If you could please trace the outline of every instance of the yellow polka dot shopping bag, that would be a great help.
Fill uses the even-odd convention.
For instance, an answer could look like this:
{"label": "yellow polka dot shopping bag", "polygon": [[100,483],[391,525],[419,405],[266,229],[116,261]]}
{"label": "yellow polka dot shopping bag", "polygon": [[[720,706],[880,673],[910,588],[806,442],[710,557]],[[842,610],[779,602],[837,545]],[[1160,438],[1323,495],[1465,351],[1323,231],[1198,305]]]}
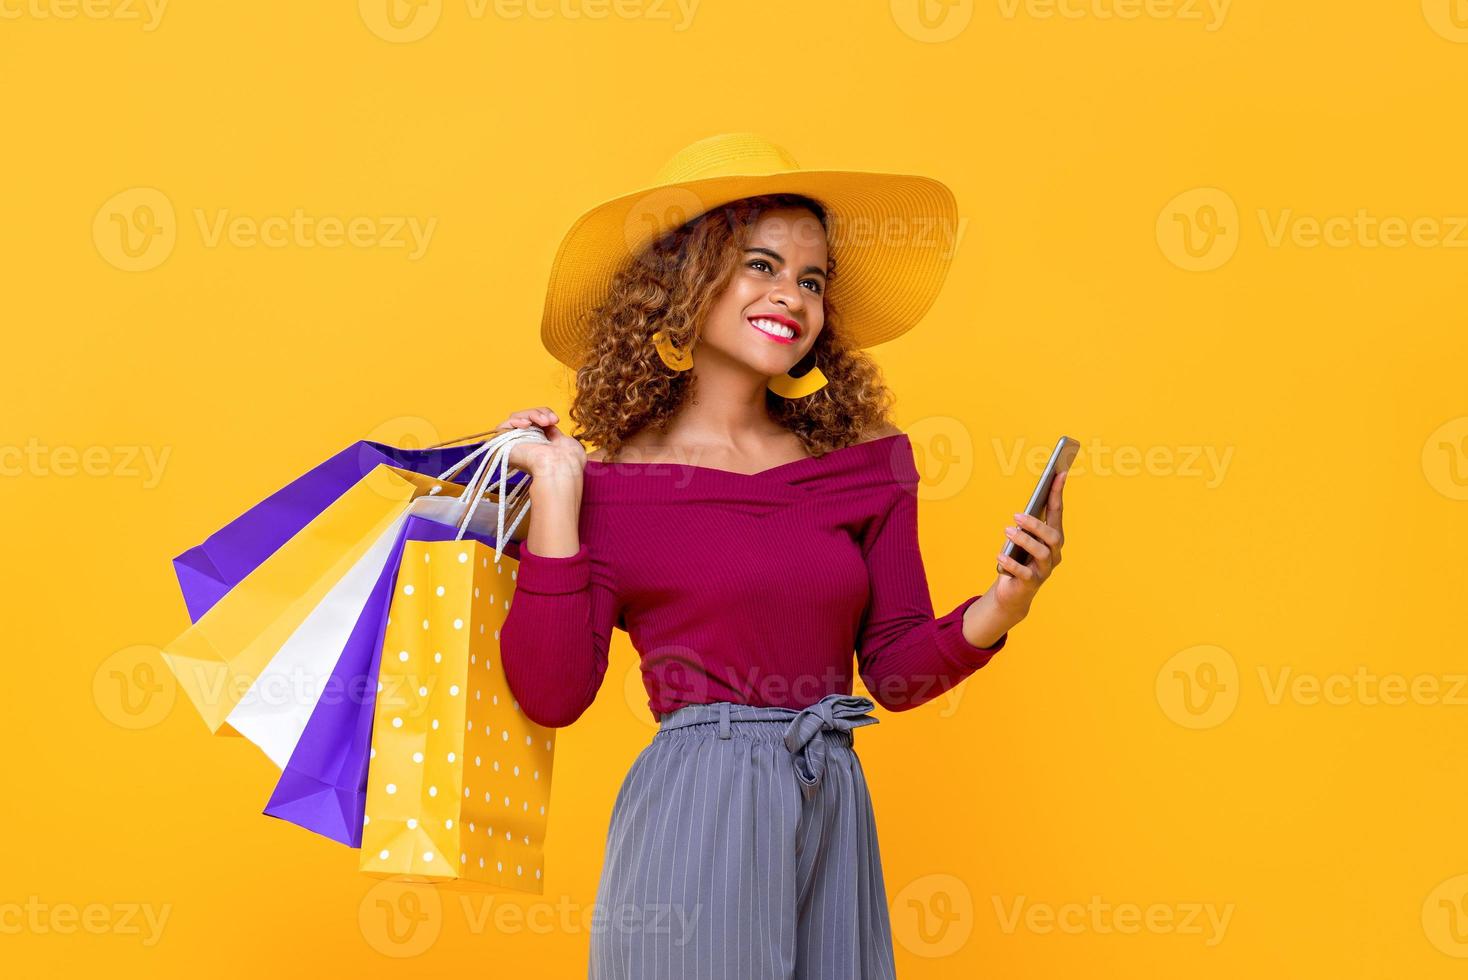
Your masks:
{"label": "yellow polka dot shopping bag", "polygon": [[[545,836],[555,731],[528,720],[511,693],[500,661],[499,636],[514,594],[519,562],[504,553],[504,518],[514,499],[501,494],[494,546],[464,535],[484,494],[472,481],[456,536],[441,540],[407,540],[404,544],[385,629],[374,711],[360,866],[365,873],[421,881],[465,880],[499,888],[543,894]],[[517,438],[544,436],[534,429],[510,430],[491,453],[506,459],[509,443]],[[513,522],[524,516],[528,498]],[[425,536],[410,528],[409,537]]]}

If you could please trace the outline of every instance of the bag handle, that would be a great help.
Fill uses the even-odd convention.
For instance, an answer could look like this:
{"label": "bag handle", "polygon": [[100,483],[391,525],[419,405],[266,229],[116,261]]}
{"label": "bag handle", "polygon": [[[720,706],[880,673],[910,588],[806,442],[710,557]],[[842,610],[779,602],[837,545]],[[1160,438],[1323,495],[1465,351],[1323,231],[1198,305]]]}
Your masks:
{"label": "bag handle", "polygon": [[[465,513],[457,529],[455,540],[462,539],[478,506],[484,498],[491,478],[498,468],[500,505],[497,509],[497,524],[495,558],[499,562],[506,541],[505,512],[523,498],[525,481],[512,489],[507,497],[505,491],[511,472],[521,472],[509,464],[509,453],[514,444],[521,441],[550,443],[541,427],[533,425],[525,428],[514,428],[502,431],[476,448],[438,477],[445,482],[479,456],[479,464],[460,498],[466,502]],[[525,498],[508,530],[511,535],[528,512],[530,501]]]}

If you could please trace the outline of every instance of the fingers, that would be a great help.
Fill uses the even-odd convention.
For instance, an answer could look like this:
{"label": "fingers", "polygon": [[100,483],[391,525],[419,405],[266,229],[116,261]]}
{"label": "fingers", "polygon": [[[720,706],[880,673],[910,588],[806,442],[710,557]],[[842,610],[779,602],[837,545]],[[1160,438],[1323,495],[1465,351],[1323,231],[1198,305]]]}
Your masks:
{"label": "fingers", "polygon": [[1068,469],[1058,474],[1051,487],[1047,502],[1046,523],[1059,530],[1063,527],[1063,489],[1068,477],[1069,471]]}
{"label": "fingers", "polygon": [[1041,540],[1052,549],[1059,546],[1063,539],[1061,531],[1044,521],[1024,513],[1016,513],[1014,516],[1016,521],[1022,528]]}
{"label": "fingers", "polygon": [[1038,582],[1038,574],[1033,568],[1026,564],[1021,564],[1012,557],[1001,555],[998,562],[1008,572],[1015,577],[1028,582]]}
{"label": "fingers", "polygon": [[558,416],[548,407],[542,406],[513,413],[508,419],[497,427],[497,431],[502,431],[512,428],[524,428],[535,424],[543,428],[558,423]]}
{"label": "fingers", "polygon": [[1030,554],[1034,560],[1045,568],[1048,568],[1052,550],[1044,543],[1022,529],[1006,527],[1005,532],[1016,544]]}

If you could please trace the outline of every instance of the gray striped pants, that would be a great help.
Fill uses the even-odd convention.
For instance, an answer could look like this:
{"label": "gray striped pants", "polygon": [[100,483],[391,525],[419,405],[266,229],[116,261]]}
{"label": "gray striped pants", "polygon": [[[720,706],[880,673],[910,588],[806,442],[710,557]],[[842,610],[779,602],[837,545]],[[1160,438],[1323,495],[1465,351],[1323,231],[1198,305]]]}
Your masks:
{"label": "gray striped pants", "polygon": [[802,710],[721,702],[685,706],[661,718],[659,731],[632,764],[614,803],[592,921],[589,978],[602,980],[896,980],[891,932],[873,808],[863,770],[853,748],[853,728],[879,722],[867,697],[831,695]]}

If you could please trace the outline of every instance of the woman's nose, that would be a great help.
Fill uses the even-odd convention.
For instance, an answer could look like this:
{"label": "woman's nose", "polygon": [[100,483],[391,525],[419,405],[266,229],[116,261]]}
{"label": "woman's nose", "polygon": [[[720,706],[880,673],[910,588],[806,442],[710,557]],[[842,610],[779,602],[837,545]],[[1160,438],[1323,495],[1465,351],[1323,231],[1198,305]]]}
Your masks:
{"label": "woman's nose", "polygon": [[776,281],[769,294],[771,299],[780,302],[788,308],[794,310],[801,310],[804,305],[804,297],[796,284],[787,283],[784,279]]}

